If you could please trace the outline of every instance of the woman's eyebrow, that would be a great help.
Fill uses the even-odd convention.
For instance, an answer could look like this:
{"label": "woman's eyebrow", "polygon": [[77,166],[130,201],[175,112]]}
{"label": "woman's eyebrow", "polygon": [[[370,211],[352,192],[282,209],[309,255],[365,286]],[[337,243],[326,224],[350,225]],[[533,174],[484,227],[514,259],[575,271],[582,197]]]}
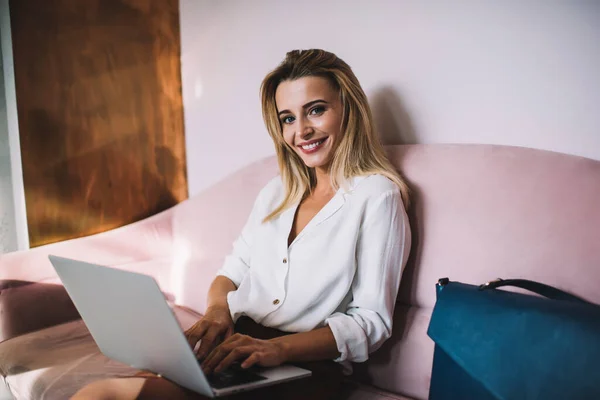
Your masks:
{"label": "woman's eyebrow", "polygon": [[[305,109],[309,108],[314,105],[318,103],[324,103],[328,104],[328,102],[322,99],[318,99],[311,101],[303,105],[304,110]],[[286,110],[279,111],[278,116],[281,116],[282,114],[291,113],[290,111],[286,109]]]}

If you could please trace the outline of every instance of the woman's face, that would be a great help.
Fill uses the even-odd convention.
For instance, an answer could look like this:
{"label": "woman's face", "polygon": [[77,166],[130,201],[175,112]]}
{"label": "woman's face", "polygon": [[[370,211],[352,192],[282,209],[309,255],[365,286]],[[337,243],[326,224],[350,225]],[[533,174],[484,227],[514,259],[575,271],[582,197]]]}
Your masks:
{"label": "woman's face", "polygon": [[275,99],[285,142],[293,148],[307,166],[311,168],[327,169],[339,144],[342,135],[341,128],[343,114],[341,101],[338,91],[334,89],[327,79],[320,77],[305,77],[280,83],[276,91]]}

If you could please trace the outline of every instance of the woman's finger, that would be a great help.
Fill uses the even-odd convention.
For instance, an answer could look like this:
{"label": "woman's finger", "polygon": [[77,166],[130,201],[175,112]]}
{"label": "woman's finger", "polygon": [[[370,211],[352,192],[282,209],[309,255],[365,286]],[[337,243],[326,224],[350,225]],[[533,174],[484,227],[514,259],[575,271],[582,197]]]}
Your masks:
{"label": "woman's finger", "polygon": [[208,354],[202,361],[201,367],[204,369],[206,366],[210,365],[210,364],[215,357],[219,357],[220,360],[219,354],[222,352],[226,352],[229,351],[225,349],[226,342],[224,342],[220,344],[211,349],[211,350]]}
{"label": "woman's finger", "polygon": [[223,341],[225,341],[234,334],[234,330],[233,326],[230,326],[227,330],[223,338]]}
{"label": "woman's finger", "polygon": [[197,352],[197,359],[203,359],[209,352],[215,348],[215,344],[216,338],[220,335],[217,329],[213,328],[208,330],[204,335],[201,341],[200,346]]}
{"label": "woman's finger", "polygon": [[[214,372],[219,373],[226,369],[234,362],[242,358],[246,358],[256,351],[256,346],[250,345],[252,346],[247,346],[237,347],[231,351],[218,363],[214,359],[212,364],[217,366],[214,367]],[[212,366],[209,366],[209,370],[213,370]]]}
{"label": "woman's finger", "polygon": [[244,361],[241,363],[241,367],[247,369],[245,368],[249,368],[258,363],[261,361],[262,355],[263,353],[256,351],[255,351]]}
{"label": "woman's finger", "polygon": [[207,356],[202,363],[202,369],[214,366],[214,365],[222,360],[227,354],[234,349],[239,346],[240,342],[244,339],[243,335],[234,334],[222,343],[214,348]]}
{"label": "woman's finger", "polygon": [[199,321],[199,322],[186,331],[184,335],[193,350],[198,341],[202,339],[208,329],[209,325],[203,321]]}

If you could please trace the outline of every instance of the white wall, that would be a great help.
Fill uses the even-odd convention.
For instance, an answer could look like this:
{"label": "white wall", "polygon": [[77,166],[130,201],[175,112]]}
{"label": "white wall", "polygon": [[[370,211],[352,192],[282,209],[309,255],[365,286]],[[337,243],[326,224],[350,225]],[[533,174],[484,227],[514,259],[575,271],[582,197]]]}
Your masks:
{"label": "white wall", "polygon": [[286,51],[297,48],[324,48],[337,54],[351,65],[369,96],[386,143],[489,143],[534,147],[600,159],[600,15],[600,0],[459,0],[455,1],[315,0],[292,1],[272,0],[181,0],[182,70],[189,186],[191,196],[244,165],[273,153],[273,148],[262,122],[258,94],[259,85],[265,74],[282,60]]}
{"label": "white wall", "polygon": [[6,113],[6,99],[4,95],[5,91],[3,75],[0,75],[0,254],[17,250],[16,226],[14,216],[14,204],[12,180],[11,173],[12,173],[8,131]]}
{"label": "white wall", "polygon": [[[6,110],[4,97],[0,95],[0,254],[17,250],[16,227],[14,219],[14,201],[13,197],[9,147],[8,140],[8,133],[5,122],[6,120]],[[0,90],[3,90],[3,80],[0,76]]]}
{"label": "white wall", "polygon": [[23,250],[29,247],[21,158],[16,100],[10,20],[8,4],[8,0],[0,0],[0,43],[1,55],[0,64],[1,68],[0,79],[0,254],[17,250]]}

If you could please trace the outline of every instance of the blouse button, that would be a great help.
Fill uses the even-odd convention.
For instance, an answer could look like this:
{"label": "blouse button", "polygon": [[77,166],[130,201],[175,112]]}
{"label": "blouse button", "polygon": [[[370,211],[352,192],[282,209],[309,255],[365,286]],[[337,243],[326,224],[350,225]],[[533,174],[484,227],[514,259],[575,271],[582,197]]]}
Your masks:
{"label": "blouse button", "polygon": [[279,304],[280,300],[279,302],[279,299],[276,299],[273,301],[273,305],[275,305]]}
{"label": "blouse button", "polygon": [[284,264],[287,263],[287,258],[284,258],[283,261]]}

